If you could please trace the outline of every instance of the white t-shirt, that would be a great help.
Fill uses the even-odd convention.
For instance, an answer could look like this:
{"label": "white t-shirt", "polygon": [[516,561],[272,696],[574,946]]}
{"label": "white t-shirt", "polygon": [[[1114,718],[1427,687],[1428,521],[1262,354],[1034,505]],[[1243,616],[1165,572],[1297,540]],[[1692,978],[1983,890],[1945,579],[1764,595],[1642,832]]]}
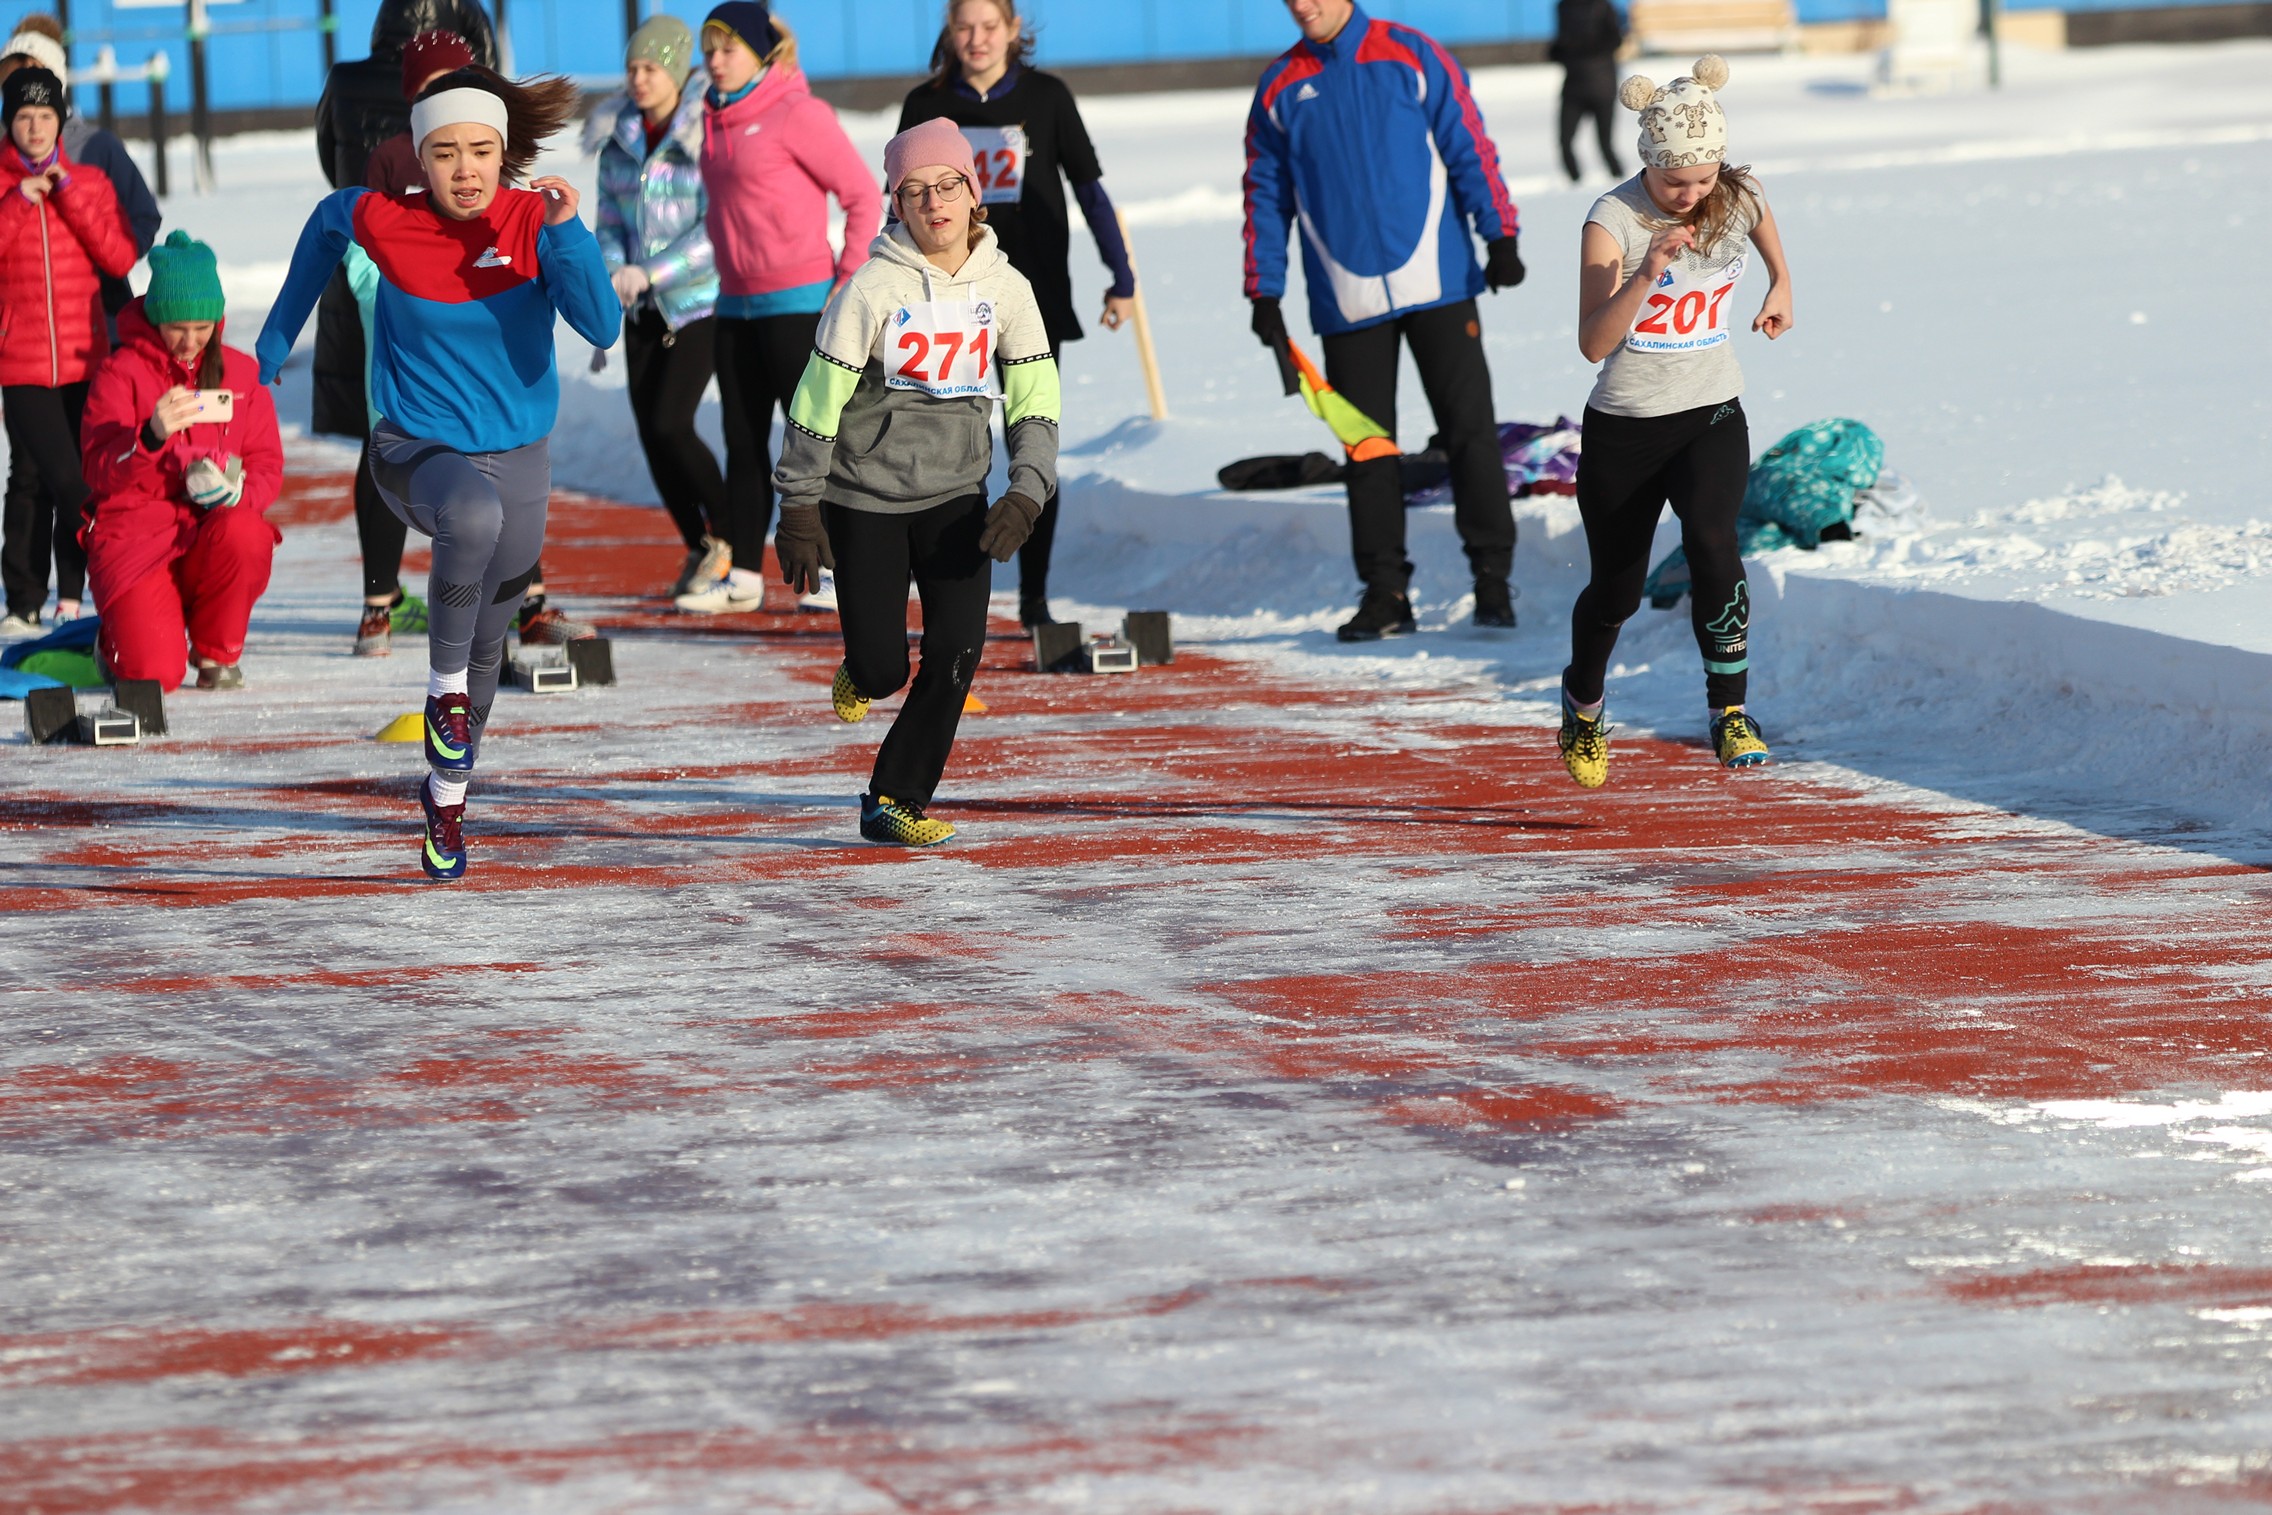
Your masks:
{"label": "white t-shirt", "polygon": [[[1759,218],[1755,207],[1741,199],[1720,240],[1710,249],[1684,251],[1651,290],[1624,341],[1604,360],[1587,405],[1604,413],[1630,417],[1655,417],[1726,402],[1740,395],[1744,384],[1731,339],[1740,322],[1735,287],[1750,263],[1746,238]],[[1589,213],[1588,223],[1602,226],[1617,242],[1623,255],[1619,287],[1643,264],[1651,240],[1672,221],[1649,197],[1642,174],[1601,196]]]}

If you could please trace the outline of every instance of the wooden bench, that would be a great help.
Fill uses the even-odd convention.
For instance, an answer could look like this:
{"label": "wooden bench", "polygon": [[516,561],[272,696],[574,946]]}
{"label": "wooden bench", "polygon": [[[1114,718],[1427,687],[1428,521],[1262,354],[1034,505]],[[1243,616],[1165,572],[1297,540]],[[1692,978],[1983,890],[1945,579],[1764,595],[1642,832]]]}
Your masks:
{"label": "wooden bench", "polygon": [[1632,35],[1641,53],[1690,57],[1709,52],[1727,53],[1796,50],[1801,35],[1791,0],[1633,0],[1630,12]]}

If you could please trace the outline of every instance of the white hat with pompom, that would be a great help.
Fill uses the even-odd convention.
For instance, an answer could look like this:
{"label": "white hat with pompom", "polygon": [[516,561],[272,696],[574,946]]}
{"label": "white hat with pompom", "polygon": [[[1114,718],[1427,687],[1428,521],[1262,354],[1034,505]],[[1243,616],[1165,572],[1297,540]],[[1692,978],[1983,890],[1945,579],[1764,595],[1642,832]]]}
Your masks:
{"label": "white hat with pompom", "polygon": [[1645,162],[1662,170],[1723,161],[1727,150],[1727,125],[1715,93],[1725,86],[1729,73],[1727,63],[1718,55],[1706,55],[1696,61],[1691,73],[1660,87],[1644,76],[1628,77],[1619,93],[1622,104],[1640,114],[1639,152]]}

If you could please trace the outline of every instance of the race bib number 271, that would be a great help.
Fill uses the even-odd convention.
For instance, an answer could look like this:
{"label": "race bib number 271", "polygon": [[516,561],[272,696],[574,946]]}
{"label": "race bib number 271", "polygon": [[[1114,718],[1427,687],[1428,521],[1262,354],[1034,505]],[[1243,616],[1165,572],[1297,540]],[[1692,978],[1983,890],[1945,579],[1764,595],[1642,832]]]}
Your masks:
{"label": "race bib number 271", "polygon": [[894,313],[886,338],[885,369],[889,388],[919,391],[939,397],[991,397],[996,391],[994,307],[991,301],[912,302]]}
{"label": "race bib number 271", "polygon": [[1746,268],[1746,257],[1739,255],[1718,270],[1694,271],[1678,263],[1666,269],[1646,298],[1625,345],[1632,351],[1654,353],[1686,352],[1719,346],[1729,340],[1730,299]]}

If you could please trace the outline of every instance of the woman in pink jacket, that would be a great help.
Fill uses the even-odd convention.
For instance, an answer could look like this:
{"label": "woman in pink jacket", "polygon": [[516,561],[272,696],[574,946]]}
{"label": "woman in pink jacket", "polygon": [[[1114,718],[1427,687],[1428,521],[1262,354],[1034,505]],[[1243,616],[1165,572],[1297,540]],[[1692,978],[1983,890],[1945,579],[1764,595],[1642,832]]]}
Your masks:
{"label": "woman in pink jacket", "polygon": [[[711,11],[699,35],[709,75],[701,166],[707,197],[706,221],[720,279],[715,348],[727,458],[727,520],[734,569],[712,585],[696,585],[676,602],[689,611],[756,610],[763,598],[763,548],[774,506],[770,433],[775,406],[786,412],[813,347],[820,314],[834,286],[862,264],[881,224],[881,188],[827,105],[813,96],[797,66],[794,40],[760,0],[728,0]],[[841,256],[830,250],[828,200],[833,194],[847,219]]]}

